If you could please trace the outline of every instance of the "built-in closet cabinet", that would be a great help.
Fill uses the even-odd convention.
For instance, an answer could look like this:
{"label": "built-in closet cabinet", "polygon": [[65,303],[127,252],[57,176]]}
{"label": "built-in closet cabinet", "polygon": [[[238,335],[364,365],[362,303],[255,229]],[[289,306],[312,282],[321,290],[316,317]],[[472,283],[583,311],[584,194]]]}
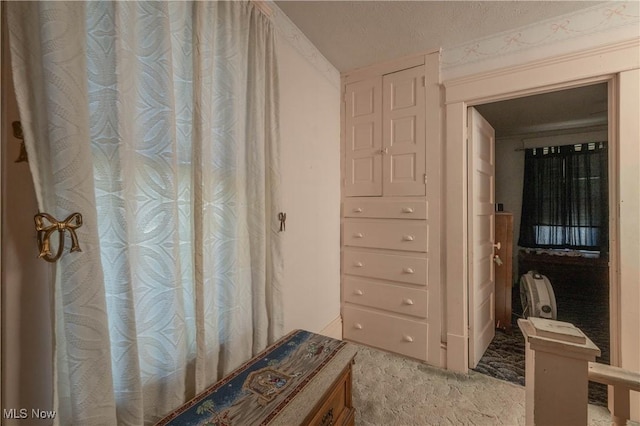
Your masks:
{"label": "built-in closet cabinet", "polygon": [[344,338],[439,365],[443,364],[443,345],[441,341],[440,216],[441,196],[440,179],[442,145],[440,128],[439,57],[437,53],[413,56],[396,62],[377,65],[343,75],[342,140],[342,313]]}
{"label": "built-in closet cabinet", "polygon": [[345,196],[380,196],[425,195],[425,87],[426,81],[424,64],[416,67],[366,79],[345,86],[345,121],[346,135],[345,156],[346,173]]}

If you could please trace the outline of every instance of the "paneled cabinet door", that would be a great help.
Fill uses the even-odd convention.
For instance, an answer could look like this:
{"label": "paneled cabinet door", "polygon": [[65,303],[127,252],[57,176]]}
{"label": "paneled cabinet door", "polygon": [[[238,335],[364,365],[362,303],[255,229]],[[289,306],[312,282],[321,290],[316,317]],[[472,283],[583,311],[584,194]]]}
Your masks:
{"label": "paneled cabinet door", "polygon": [[377,77],[347,85],[345,95],[345,196],[382,196],[382,79]]}
{"label": "paneled cabinet door", "polygon": [[384,151],[383,160],[383,195],[388,196],[422,196],[426,194],[425,171],[425,89],[424,85],[425,73],[424,65],[389,74],[383,76],[383,138],[382,142]]}
{"label": "paneled cabinet door", "polygon": [[425,66],[412,68],[346,85],[345,92],[345,196],[422,196],[426,195],[425,172]]}

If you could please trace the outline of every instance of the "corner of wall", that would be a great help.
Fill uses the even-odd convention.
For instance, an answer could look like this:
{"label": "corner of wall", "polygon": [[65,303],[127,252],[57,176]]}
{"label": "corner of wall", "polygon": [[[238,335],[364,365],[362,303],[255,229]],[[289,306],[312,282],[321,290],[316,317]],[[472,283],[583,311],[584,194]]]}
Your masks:
{"label": "corner of wall", "polygon": [[319,332],[319,334],[341,340],[343,336],[342,331],[342,320],[341,316],[339,316],[336,318]]}
{"label": "corner of wall", "polygon": [[267,1],[272,11],[271,18],[277,31],[292,45],[299,54],[303,57],[335,87],[340,87],[340,73],[320,52],[308,39],[302,32],[272,0]]}

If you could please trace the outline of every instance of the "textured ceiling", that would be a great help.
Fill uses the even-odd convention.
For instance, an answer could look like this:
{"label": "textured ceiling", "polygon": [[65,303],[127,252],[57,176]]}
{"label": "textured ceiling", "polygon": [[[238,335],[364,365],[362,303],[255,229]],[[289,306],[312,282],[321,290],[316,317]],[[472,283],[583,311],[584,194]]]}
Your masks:
{"label": "textured ceiling", "polygon": [[548,93],[481,105],[476,107],[495,129],[497,137],[503,137],[536,133],[607,125],[607,85],[603,83],[583,87]]}
{"label": "textured ceiling", "polygon": [[337,1],[328,0],[324,1],[276,1],[277,6],[288,16],[318,49],[339,71],[343,72],[375,63],[428,50],[456,46],[473,40],[593,6],[603,1]]}

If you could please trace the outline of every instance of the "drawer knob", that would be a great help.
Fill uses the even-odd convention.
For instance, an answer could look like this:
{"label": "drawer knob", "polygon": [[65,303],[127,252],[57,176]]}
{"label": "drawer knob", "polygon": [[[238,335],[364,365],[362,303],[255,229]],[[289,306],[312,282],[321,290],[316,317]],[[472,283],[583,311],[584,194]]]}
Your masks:
{"label": "drawer knob", "polygon": [[404,335],[403,338],[404,341],[407,342],[412,342],[414,341],[413,337],[408,335]]}
{"label": "drawer knob", "polygon": [[363,329],[363,326],[359,323],[355,323],[354,326],[354,328],[359,330]]}
{"label": "drawer knob", "polygon": [[415,237],[412,235],[404,235],[403,238],[404,241],[414,241]]}
{"label": "drawer knob", "polygon": [[359,238],[359,239],[364,237],[364,234],[362,233],[357,233],[352,236],[355,238]]}
{"label": "drawer knob", "polygon": [[359,268],[364,266],[365,265],[361,262],[356,262],[354,265],[354,266]]}
{"label": "drawer knob", "polygon": [[414,272],[415,272],[413,268],[407,267],[405,268],[403,268],[403,272],[406,273],[410,274],[414,274]]}
{"label": "drawer knob", "polygon": [[362,290],[358,289],[354,291],[354,294],[360,296],[364,294]]}
{"label": "drawer knob", "polygon": [[403,213],[413,213],[414,211],[414,209],[410,207],[403,207],[402,210]]}
{"label": "drawer knob", "polygon": [[360,213],[364,210],[362,208],[358,207],[356,208],[354,208],[353,211],[355,213]]}
{"label": "drawer knob", "polygon": [[408,298],[407,298],[403,300],[403,303],[407,305],[413,305],[414,303],[412,299]]}

